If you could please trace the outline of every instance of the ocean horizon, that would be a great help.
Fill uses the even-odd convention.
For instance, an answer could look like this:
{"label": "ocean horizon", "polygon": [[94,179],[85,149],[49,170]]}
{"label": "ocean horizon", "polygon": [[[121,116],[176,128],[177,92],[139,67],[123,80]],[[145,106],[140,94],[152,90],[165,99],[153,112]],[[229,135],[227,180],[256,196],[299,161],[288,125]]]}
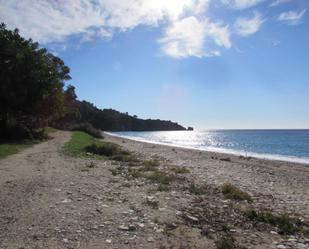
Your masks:
{"label": "ocean horizon", "polygon": [[305,164],[309,164],[309,129],[222,129],[218,130],[192,131],[158,131],[138,132],[136,131],[116,132],[108,133],[113,135],[138,141],[184,148],[223,153],[273,160],[287,161]]}

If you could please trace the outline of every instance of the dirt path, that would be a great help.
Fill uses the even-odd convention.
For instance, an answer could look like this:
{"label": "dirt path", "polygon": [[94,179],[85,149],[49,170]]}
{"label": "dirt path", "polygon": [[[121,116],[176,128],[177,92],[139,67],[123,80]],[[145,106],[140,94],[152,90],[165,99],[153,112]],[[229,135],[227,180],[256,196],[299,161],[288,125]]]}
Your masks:
{"label": "dirt path", "polygon": [[[177,249],[192,248],[216,248],[215,243],[217,234],[226,236],[232,233],[233,238],[239,243],[249,248],[261,249],[272,248],[280,248],[282,244],[291,243],[290,247],[283,248],[308,248],[308,241],[303,238],[293,237],[283,237],[270,231],[275,228],[262,226],[256,228],[252,225],[243,226],[246,222],[239,213],[231,213],[249,204],[232,201],[223,199],[222,195],[214,189],[202,198],[192,195],[184,186],[189,183],[191,175],[177,175],[177,180],[169,186],[168,190],[158,190],[159,186],[133,174],[130,168],[130,163],[86,158],[74,158],[63,155],[61,149],[64,143],[70,139],[72,133],[60,131],[53,134],[54,139],[34,146],[0,161],[0,249],[22,248],[26,249],[39,248],[120,248],[173,248]],[[135,150],[131,148],[134,154],[142,160],[158,158],[150,151]],[[169,163],[166,158],[160,157],[160,170],[168,170]],[[211,214],[206,226],[201,224],[203,220]]]}

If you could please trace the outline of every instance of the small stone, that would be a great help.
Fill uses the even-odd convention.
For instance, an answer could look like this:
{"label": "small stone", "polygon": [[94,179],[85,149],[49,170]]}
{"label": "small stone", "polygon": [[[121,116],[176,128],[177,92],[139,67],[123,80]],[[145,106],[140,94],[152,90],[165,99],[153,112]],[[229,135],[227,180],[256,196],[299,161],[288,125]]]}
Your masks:
{"label": "small stone", "polygon": [[120,230],[125,231],[129,231],[130,230],[128,226],[127,226],[122,225],[117,228]]}
{"label": "small stone", "polygon": [[106,239],[106,243],[107,243],[111,244],[112,242],[112,240],[110,239]]}
{"label": "small stone", "polygon": [[187,215],[186,217],[192,221],[197,222],[198,222],[198,218],[197,218],[193,216]]}
{"label": "small stone", "polygon": [[275,231],[270,231],[271,234],[275,235],[279,234]]}
{"label": "small stone", "polygon": [[153,237],[148,237],[147,241],[150,242],[150,243],[155,241]]}
{"label": "small stone", "polygon": [[68,244],[69,242],[69,240],[65,238],[63,239],[63,243]]}
{"label": "small stone", "polygon": [[72,201],[73,200],[67,198],[65,199],[60,203],[71,203]]}
{"label": "small stone", "polygon": [[277,245],[277,249],[285,249],[287,248],[283,245]]}

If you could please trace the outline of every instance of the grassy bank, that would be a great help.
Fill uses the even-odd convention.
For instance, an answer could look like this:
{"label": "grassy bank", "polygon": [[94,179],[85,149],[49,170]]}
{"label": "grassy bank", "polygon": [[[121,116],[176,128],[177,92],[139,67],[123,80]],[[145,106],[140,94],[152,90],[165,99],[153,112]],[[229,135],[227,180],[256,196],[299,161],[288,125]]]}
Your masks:
{"label": "grassy bank", "polygon": [[[25,139],[27,140],[13,141],[15,142],[7,141],[0,141],[0,158],[3,158],[10,155],[15,154],[22,150],[30,147],[40,142],[40,140],[34,139]],[[50,127],[46,127],[43,131],[44,135],[42,137],[48,136],[48,135],[57,131],[57,129]]]}
{"label": "grassy bank", "polygon": [[80,131],[74,131],[72,134],[71,140],[64,145],[64,152],[71,156],[80,156],[97,157],[115,160],[118,161],[131,161],[135,159],[128,151],[123,150],[116,144],[99,140],[88,134],[84,132]]}
{"label": "grassy bank", "polygon": [[22,150],[26,148],[30,147],[38,142],[39,141],[31,140],[25,140],[21,141],[12,143],[8,142],[1,142],[0,145],[0,158],[3,158],[10,155],[17,153]]}

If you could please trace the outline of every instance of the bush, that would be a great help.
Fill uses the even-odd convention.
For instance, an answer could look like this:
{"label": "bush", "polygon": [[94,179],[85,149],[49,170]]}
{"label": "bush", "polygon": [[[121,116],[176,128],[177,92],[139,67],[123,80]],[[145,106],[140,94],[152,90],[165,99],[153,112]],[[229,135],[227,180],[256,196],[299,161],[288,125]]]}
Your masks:
{"label": "bush", "polygon": [[100,130],[95,128],[89,123],[80,123],[82,124],[77,124],[72,127],[72,130],[77,131],[81,131],[85,132],[90,135],[96,138],[104,138],[104,136],[103,136],[101,131]]}
{"label": "bush", "polygon": [[124,152],[122,152],[118,145],[112,143],[106,142],[104,143],[99,143],[101,144],[95,143],[94,143],[86,147],[86,151],[95,154],[105,156],[113,156],[121,154],[124,154]]}
{"label": "bush", "polygon": [[256,221],[270,224],[279,228],[279,233],[284,234],[294,234],[294,233],[303,231],[306,226],[306,225],[299,221],[290,217],[286,214],[284,214],[276,215],[270,212],[258,212],[252,209],[246,211],[245,214],[250,220],[254,220]]}
{"label": "bush", "polygon": [[207,186],[205,185],[200,186],[196,185],[193,183],[189,186],[188,191],[191,193],[197,195],[201,195],[206,193],[207,191]]}
{"label": "bush", "polygon": [[251,202],[252,200],[251,196],[247,193],[241,190],[235,186],[231,184],[227,183],[222,186],[222,192],[226,198],[230,199],[239,200],[246,200]]}
{"label": "bush", "polygon": [[215,242],[217,249],[236,249],[238,248],[236,244],[235,246],[234,240],[231,238],[221,238],[219,239]]}
{"label": "bush", "polygon": [[156,171],[151,174],[146,176],[145,177],[152,182],[161,184],[162,185],[168,185],[172,182],[176,180],[176,177],[160,171]]}

